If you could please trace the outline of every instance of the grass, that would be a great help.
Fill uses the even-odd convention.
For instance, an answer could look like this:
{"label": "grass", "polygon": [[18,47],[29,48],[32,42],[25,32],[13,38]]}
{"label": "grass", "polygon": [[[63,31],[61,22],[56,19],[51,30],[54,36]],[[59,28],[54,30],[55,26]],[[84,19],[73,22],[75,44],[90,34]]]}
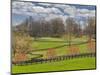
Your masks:
{"label": "grass", "polygon": [[[41,72],[56,71],[70,70],[74,70],[87,69],[93,69],[97,68],[95,66],[96,61],[95,63],[95,57],[88,57],[86,58],[76,58],[71,60],[67,60],[56,62],[47,63],[39,64],[35,64],[33,63],[32,65],[18,66],[13,65],[12,68],[12,73],[22,73],[37,72]],[[68,44],[68,42],[53,42],[56,41],[66,41],[65,39],[53,38],[47,37],[49,38],[42,38],[38,39],[41,41],[33,41],[32,47],[34,48],[32,49],[39,49],[50,48],[66,44]],[[65,55],[68,54],[68,46],[66,46],[59,48],[55,49],[56,54],[57,56],[61,55]],[[88,53],[91,51],[89,50],[88,49],[87,44],[83,44],[76,46],[79,48],[79,52],[82,53]],[[71,43],[78,43],[84,41],[82,42],[86,41],[86,38],[79,38],[75,39],[75,38],[71,41],[74,41]],[[43,58],[46,58],[46,54],[48,50],[43,51],[41,50],[42,51],[31,52],[34,54],[43,54]],[[36,57],[33,55],[29,55],[30,58]],[[47,42],[42,42],[45,41]],[[50,41],[52,42],[49,42]]]}
{"label": "grass", "polygon": [[[37,44],[37,49],[50,48],[62,45],[66,44],[64,43],[59,43],[45,42],[37,42],[38,46]],[[60,55],[64,55],[68,54],[69,50],[68,48],[70,47],[67,46],[65,46],[60,48],[54,49],[54,50],[58,56]],[[77,46],[79,49],[79,53],[89,53],[91,51],[88,49],[88,45],[86,44],[82,44]],[[45,57],[45,53],[46,54],[48,50],[42,51],[43,50],[40,51],[32,52],[34,55],[34,53],[39,54],[43,54]]]}
{"label": "grass", "polygon": [[33,41],[33,45],[32,43],[33,47],[33,48],[38,49],[50,48],[62,45],[64,45],[64,43],[60,43],[56,42],[57,43],[53,42],[43,42],[37,41]]}
{"label": "grass", "polygon": [[92,57],[89,58],[89,57],[85,58],[78,58],[70,60],[66,60],[57,62],[46,63],[40,64],[36,64],[35,66],[35,64],[23,66],[12,66],[12,73],[22,73],[37,72],[41,72],[56,71],[60,71],[67,70],[65,71],[70,70],[78,70],[91,69],[95,69],[96,68],[95,65],[96,61],[95,63],[95,57],[90,58]]}
{"label": "grass", "polygon": [[[33,45],[32,43],[33,48],[38,49],[40,49],[43,48],[41,49],[45,48],[49,48],[58,46],[66,44],[68,44],[68,40],[67,39],[59,38],[45,37],[41,37],[40,39],[39,37],[37,41],[33,41]],[[72,41],[72,43],[77,43],[84,42],[88,39],[84,38],[74,38],[70,41]],[[41,43],[41,41],[42,41],[42,42]],[[58,42],[55,42],[56,41]]]}

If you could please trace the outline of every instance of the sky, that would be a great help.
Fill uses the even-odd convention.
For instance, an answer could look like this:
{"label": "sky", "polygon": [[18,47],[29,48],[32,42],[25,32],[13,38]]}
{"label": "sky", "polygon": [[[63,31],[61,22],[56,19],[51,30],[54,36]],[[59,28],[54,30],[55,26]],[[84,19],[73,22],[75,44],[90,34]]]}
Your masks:
{"label": "sky", "polygon": [[24,21],[24,20],[30,16],[31,16],[35,19],[33,20],[38,20],[43,19],[48,20],[58,17],[62,18],[64,22],[68,17],[71,17],[75,19],[82,24],[85,22],[87,17],[93,17],[95,16],[96,8],[95,6],[83,5],[68,4],[64,4],[50,3],[34,2],[28,2],[16,1],[12,1],[12,25],[17,25]]}

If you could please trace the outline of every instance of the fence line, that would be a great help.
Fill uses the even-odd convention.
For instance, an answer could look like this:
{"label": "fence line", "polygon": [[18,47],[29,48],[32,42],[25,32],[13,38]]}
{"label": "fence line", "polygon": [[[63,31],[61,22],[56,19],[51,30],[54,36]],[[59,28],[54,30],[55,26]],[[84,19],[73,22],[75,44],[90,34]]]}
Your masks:
{"label": "fence line", "polygon": [[[64,44],[66,45],[62,45],[54,47],[42,49],[36,49],[29,52],[27,53],[34,52],[41,51],[42,50],[43,51],[53,48],[51,49],[55,49],[60,48],[65,46],[69,46],[69,43],[68,45]],[[70,45],[79,45],[89,43],[88,41],[84,42],[83,42],[72,44]]]}
{"label": "fence line", "polygon": [[13,65],[24,65],[37,64],[47,63],[59,61],[66,60],[68,60],[76,58],[80,58],[91,57],[95,57],[96,55],[96,53],[85,53],[83,54],[79,54],[71,55],[67,55],[57,56],[52,58],[44,59],[36,59],[32,58],[31,60],[20,62],[19,62],[14,63],[13,61]]}

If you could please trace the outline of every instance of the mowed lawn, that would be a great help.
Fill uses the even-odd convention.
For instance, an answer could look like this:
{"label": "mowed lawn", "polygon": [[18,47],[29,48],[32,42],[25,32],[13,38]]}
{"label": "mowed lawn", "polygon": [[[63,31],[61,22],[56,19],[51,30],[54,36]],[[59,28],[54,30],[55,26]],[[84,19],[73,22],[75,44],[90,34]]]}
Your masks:
{"label": "mowed lawn", "polygon": [[12,73],[22,73],[37,72],[43,72],[58,71],[62,71],[67,70],[65,71],[72,70],[78,70],[91,69],[95,69],[96,67],[95,62],[96,64],[95,57],[88,57],[86,58],[77,58],[69,60],[65,60],[57,62],[46,63],[40,64],[35,64],[33,63],[32,65],[18,66],[13,65],[12,68]]}

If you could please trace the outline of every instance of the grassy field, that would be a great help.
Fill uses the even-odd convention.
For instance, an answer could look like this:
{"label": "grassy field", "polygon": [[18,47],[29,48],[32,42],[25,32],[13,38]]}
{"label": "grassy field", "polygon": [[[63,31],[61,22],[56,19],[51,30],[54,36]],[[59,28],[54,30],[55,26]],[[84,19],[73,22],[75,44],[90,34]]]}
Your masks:
{"label": "grassy field", "polygon": [[[65,60],[57,62],[46,63],[40,64],[35,64],[33,63],[32,65],[18,66],[13,65],[12,68],[12,73],[21,73],[36,72],[41,72],[56,71],[70,70],[74,70],[87,69],[93,69],[97,68],[95,66],[95,57],[88,57],[86,58],[77,58],[70,60]],[[46,58],[46,54],[48,50],[35,51],[34,53],[34,49],[36,50],[37,49],[54,48],[53,47],[64,45],[68,45],[68,41],[64,39],[55,38],[51,38],[47,37],[49,38],[39,38],[38,41],[34,41],[34,39],[32,44],[33,50],[33,52],[30,53],[37,54],[41,54],[44,56],[41,58]],[[69,50],[69,47],[67,46],[66,46],[59,48],[53,50],[56,52],[56,56],[65,55],[67,55]],[[91,52],[88,48],[87,42],[86,44],[82,44],[77,46],[79,49],[79,53],[87,53]],[[72,43],[77,43],[84,42],[88,39],[84,38],[76,38],[78,39],[73,39],[72,40],[71,39]],[[29,55],[30,58],[36,57],[33,55]],[[60,42],[63,41],[65,42]],[[58,42],[55,42],[56,41]]]}
{"label": "grassy field", "polygon": [[[50,48],[62,45],[68,45],[69,41],[68,43],[68,39],[59,38],[45,37],[43,38],[38,38],[38,40],[37,41],[33,41],[33,45],[32,43],[33,48],[37,49]],[[85,38],[74,38],[70,41],[73,41],[71,43],[73,44],[76,43],[74,44],[84,42],[88,40]]]}
{"label": "grassy field", "polygon": [[[56,53],[56,56],[60,56],[60,55],[67,55],[69,53],[69,47],[68,46],[64,46],[65,47],[57,48],[57,49],[54,49],[55,52]],[[87,44],[82,44],[82,45],[77,46],[79,48],[79,53],[89,53],[89,52],[92,52],[88,49]],[[43,58],[46,58],[46,55],[48,50],[45,50],[43,51],[41,50],[41,51],[37,51],[35,52],[34,51],[32,52],[33,54],[43,54]],[[45,45],[44,43],[42,44],[44,48],[45,46],[49,48],[51,48],[49,46],[51,46],[50,44],[51,44],[51,42],[49,43],[49,42],[45,42],[48,43],[49,45]],[[59,45],[59,43],[55,43],[56,45]],[[31,57],[34,57],[30,55],[30,59]],[[39,49],[41,46],[39,46]],[[40,44],[40,43],[39,43]],[[43,44],[44,44],[44,45]],[[53,45],[52,46],[53,46]]]}
{"label": "grassy field", "polygon": [[[33,52],[31,53],[36,54],[43,54],[43,57],[46,57],[46,52],[47,54],[48,49],[46,50],[41,51],[43,50],[40,51],[35,51],[34,53],[34,50],[39,49],[43,49],[57,47],[63,45],[67,45],[70,43],[65,39],[57,38],[53,38],[47,37],[49,38],[39,38],[38,41],[33,41],[32,45],[33,47]],[[54,50],[56,54],[56,56],[63,55],[67,55],[69,51],[69,47],[67,46],[65,46],[60,48],[54,49]],[[86,44],[82,44],[77,46],[79,49],[79,53],[89,53],[90,51],[88,48],[87,42]],[[75,39],[76,38],[72,39],[72,42],[71,43],[73,44],[78,43],[85,42],[88,40],[85,38],[77,38]],[[32,55],[31,57],[33,57]],[[56,43],[56,41],[57,41],[57,42]],[[61,43],[61,41],[62,41],[62,42]]]}
{"label": "grassy field", "polygon": [[92,57],[88,58],[79,58],[70,60],[66,60],[57,62],[46,63],[40,64],[35,64],[23,66],[12,66],[12,73],[21,73],[36,72],[41,72],[56,71],[60,71],[67,70],[65,71],[70,70],[78,70],[91,69],[95,69],[96,68],[95,65],[96,61],[95,63],[95,58],[94,57],[90,58]]}

